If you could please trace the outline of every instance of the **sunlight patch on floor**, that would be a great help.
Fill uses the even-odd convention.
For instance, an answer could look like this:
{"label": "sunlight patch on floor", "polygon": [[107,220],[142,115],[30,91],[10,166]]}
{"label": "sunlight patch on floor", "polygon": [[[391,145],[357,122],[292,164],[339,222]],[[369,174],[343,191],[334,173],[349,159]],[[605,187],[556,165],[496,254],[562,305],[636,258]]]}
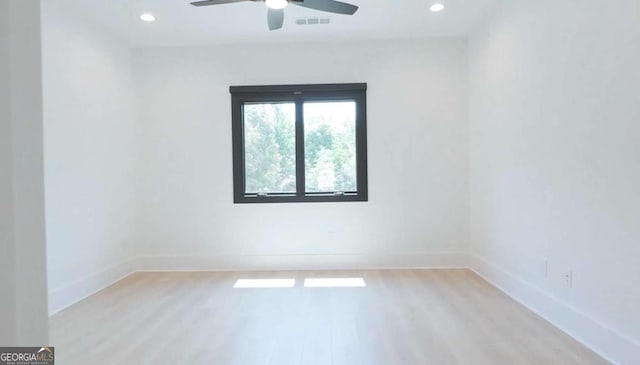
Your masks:
{"label": "sunlight patch on floor", "polygon": [[366,284],[363,278],[307,278],[304,282],[304,287],[317,288],[343,287],[366,287]]}
{"label": "sunlight patch on floor", "polygon": [[295,279],[238,279],[232,288],[291,288],[295,287]]}

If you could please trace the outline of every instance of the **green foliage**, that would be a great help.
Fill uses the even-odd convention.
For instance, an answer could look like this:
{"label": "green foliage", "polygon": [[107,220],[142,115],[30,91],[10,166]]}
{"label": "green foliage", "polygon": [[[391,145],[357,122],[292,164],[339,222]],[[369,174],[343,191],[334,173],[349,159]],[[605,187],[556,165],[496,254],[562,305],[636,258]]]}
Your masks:
{"label": "green foliage", "polygon": [[328,124],[322,124],[317,128],[305,134],[305,155],[307,162],[310,162],[313,167],[318,160],[320,151],[324,149],[328,150],[332,150],[333,144],[333,132]]}
{"label": "green foliage", "polygon": [[355,103],[330,102],[328,103],[315,103],[305,107],[305,144],[306,190],[313,192],[357,191],[356,165],[355,126]]}
{"label": "green foliage", "polygon": [[291,104],[249,104],[244,107],[245,168],[246,192],[296,192],[295,176],[295,107]]}
{"label": "green foliage", "polygon": [[[290,104],[248,104],[244,106],[245,160],[246,192],[295,192],[296,184],[295,106]],[[328,103],[327,112],[305,116],[305,158],[307,191],[356,191],[355,121],[351,117],[343,121],[336,121]]]}

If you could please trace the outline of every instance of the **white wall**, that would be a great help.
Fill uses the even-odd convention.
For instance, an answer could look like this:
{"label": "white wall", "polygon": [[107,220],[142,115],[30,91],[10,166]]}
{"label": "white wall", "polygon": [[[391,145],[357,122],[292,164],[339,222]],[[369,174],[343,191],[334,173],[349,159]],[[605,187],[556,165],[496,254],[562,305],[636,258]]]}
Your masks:
{"label": "white wall", "polygon": [[[137,50],[135,57],[141,119],[145,133],[139,153],[142,158],[140,181],[141,216],[139,253],[144,268],[241,268],[400,266],[463,266],[468,243],[467,130],[467,94],[466,41],[460,38],[428,41],[319,44],[247,45],[210,48],[162,48]],[[233,205],[232,170],[230,85],[310,83],[368,82],[369,203]]]}
{"label": "white wall", "polygon": [[134,88],[132,74],[131,51],[107,32],[66,11],[62,4],[44,1],[42,10],[43,28],[43,63],[44,129],[48,255],[50,298],[50,311],[54,312],[129,272],[130,268],[131,248],[134,243],[136,213],[134,168],[136,122],[133,108]]}
{"label": "white wall", "polygon": [[[637,0],[602,1],[535,1],[516,0],[505,2],[500,13],[486,26],[470,38],[470,164],[472,252],[476,255],[475,268],[503,286],[522,301],[613,360],[625,364],[640,359],[640,317],[638,310],[640,295],[640,4]],[[564,287],[563,273],[573,270],[573,289]],[[548,276],[544,272],[545,258],[548,262]]]}
{"label": "white wall", "polygon": [[40,45],[39,0],[0,0],[0,324],[0,344],[6,346],[45,346],[48,341],[47,313],[46,252],[44,228],[43,166],[42,145],[42,111],[40,70],[41,66]]}

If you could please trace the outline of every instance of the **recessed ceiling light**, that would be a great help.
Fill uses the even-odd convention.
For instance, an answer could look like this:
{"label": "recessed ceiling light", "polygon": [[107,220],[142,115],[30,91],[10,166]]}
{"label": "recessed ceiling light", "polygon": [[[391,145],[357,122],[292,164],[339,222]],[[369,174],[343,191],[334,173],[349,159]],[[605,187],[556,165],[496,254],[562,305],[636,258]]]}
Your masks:
{"label": "recessed ceiling light", "polygon": [[445,6],[441,3],[435,3],[431,5],[429,9],[432,12],[439,12],[443,10],[444,10]]}
{"label": "recessed ceiling light", "polygon": [[152,22],[156,20],[155,16],[149,13],[142,13],[140,17],[141,20],[147,22]]}
{"label": "recessed ceiling light", "polygon": [[272,9],[283,9],[288,6],[288,1],[286,0],[265,0],[265,2],[266,6]]}

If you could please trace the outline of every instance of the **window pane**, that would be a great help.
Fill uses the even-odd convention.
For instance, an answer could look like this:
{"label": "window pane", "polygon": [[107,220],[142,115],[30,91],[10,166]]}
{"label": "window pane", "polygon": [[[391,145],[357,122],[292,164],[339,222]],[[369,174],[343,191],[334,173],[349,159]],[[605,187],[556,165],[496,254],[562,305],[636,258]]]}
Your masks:
{"label": "window pane", "polygon": [[296,193],[296,152],[295,129],[295,103],[254,103],[244,105],[245,193]]}
{"label": "window pane", "polygon": [[356,145],[356,103],[352,101],[330,102],[304,102],[305,159],[306,192],[357,192]]}

